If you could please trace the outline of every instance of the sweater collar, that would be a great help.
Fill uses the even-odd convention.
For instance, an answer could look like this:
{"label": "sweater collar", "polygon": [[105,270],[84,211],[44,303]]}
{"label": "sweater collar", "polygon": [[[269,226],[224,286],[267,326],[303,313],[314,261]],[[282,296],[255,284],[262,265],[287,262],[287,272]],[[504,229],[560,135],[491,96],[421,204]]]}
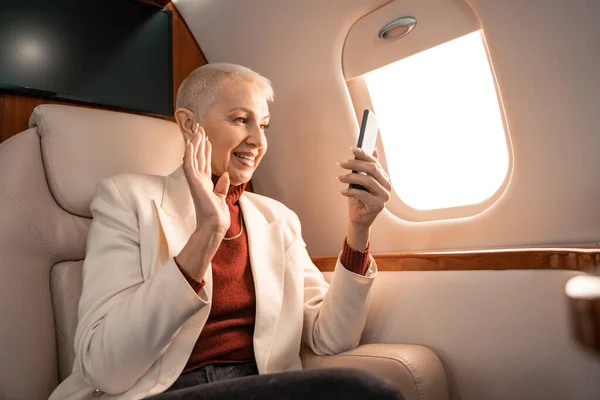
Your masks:
{"label": "sweater collar", "polygon": [[[226,202],[230,204],[236,204],[239,200],[245,190],[247,183],[240,184],[242,185],[234,186],[230,185],[226,198]],[[220,177],[212,173],[212,179],[213,185],[217,185],[216,184]]]}

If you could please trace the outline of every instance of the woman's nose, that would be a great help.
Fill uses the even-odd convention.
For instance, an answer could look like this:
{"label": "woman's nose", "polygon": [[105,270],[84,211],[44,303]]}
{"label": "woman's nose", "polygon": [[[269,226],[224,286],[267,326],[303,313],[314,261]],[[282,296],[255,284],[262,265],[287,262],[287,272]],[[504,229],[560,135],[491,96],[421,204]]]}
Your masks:
{"label": "woman's nose", "polygon": [[249,143],[254,145],[259,148],[261,148],[265,146],[266,142],[266,137],[263,130],[260,125],[253,125],[251,129],[250,130],[250,134],[247,140],[248,142]]}

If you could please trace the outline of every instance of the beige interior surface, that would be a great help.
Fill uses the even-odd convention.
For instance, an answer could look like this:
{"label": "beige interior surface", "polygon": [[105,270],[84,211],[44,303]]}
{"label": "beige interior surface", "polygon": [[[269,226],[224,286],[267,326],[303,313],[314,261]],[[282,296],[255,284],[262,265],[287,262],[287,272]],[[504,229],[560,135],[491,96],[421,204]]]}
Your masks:
{"label": "beige interior surface", "polygon": [[319,356],[304,348],[301,352],[303,369],[318,368],[358,368],[366,370],[394,384],[401,392],[404,400],[448,400],[449,396],[446,375],[442,364],[438,356],[428,348],[417,345],[387,344],[366,344],[338,355],[330,356]]}
{"label": "beige interior surface", "polygon": [[[99,114],[95,109],[55,105],[46,105],[35,109],[30,118],[29,127],[37,127],[42,143],[42,155],[45,171],[53,197],[62,208],[76,215],[91,217],[89,205],[93,197],[96,185],[100,179],[125,171],[165,175],[174,170],[181,162],[184,146],[180,131],[175,123],[155,118],[118,112],[104,111]],[[148,140],[149,131],[155,132],[156,138]]]}
{"label": "beige interior surface", "polygon": [[[463,1],[433,0],[424,1],[392,1],[364,16],[355,23],[348,33],[342,54],[343,72],[347,81],[386,65],[480,29],[479,21],[470,7]],[[416,19],[416,26],[410,33],[401,39],[388,41],[378,38],[378,32],[387,23],[402,16],[410,16]]]}
{"label": "beige interior surface", "polygon": [[0,227],[0,265],[0,352],[2,359],[2,371],[0,375],[0,398],[18,400],[47,398],[58,382],[57,359],[53,305],[51,300],[50,267],[60,260],[81,260],[84,256],[89,220],[71,215],[59,207],[51,196],[45,177],[40,149],[41,143],[36,129],[30,129],[0,144],[0,170],[12,172],[0,174]]}
{"label": "beige interior surface", "polygon": [[[579,273],[567,271],[522,271],[382,272],[375,281],[367,325],[361,343],[402,343],[423,345],[434,351],[442,359],[452,400],[528,400],[557,399],[596,400],[600,391],[600,358],[577,345],[570,336],[568,307],[564,293],[565,282]],[[330,280],[331,272],[324,275]]]}
{"label": "beige interior surface", "polygon": [[[598,241],[600,237],[600,185],[593,184],[600,162],[595,150],[600,146],[600,135],[595,134],[600,121],[597,105],[600,101],[600,81],[596,78],[600,65],[600,27],[596,20],[600,12],[600,2],[557,0],[540,0],[499,2],[494,0],[473,0],[468,2],[484,30],[503,101],[512,144],[513,172],[506,191],[491,208],[474,217],[427,223],[405,222],[389,212],[382,214],[373,230],[373,249],[380,252],[406,250],[444,249]],[[358,127],[342,68],[343,50],[353,23],[388,2],[356,0],[276,2],[264,0],[245,2],[226,0],[216,2],[177,0],[176,4],[210,62],[226,61],[244,64],[273,79],[277,99],[271,108],[273,116],[269,137],[270,149],[253,179],[255,190],[285,203],[300,215],[309,250],[314,256],[337,254],[347,226],[345,200],[337,193],[342,187],[335,178],[342,172],[335,163],[350,157],[348,146],[355,144]],[[395,1],[410,12],[416,0]],[[439,18],[439,23],[453,25],[453,18]],[[391,19],[401,14],[402,7],[396,7]],[[418,0],[421,4],[438,2],[431,0]],[[447,0],[446,3],[465,3],[460,0]]]}
{"label": "beige interior surface", "polygon": [[60,383],[70,375],[73,368],[75,357],[74,341],[78,318],[78,307],[82,289],[82,276],[83,260],[79,261],[70,261],[58,263],[51,268],[50,273],[50,283],[55,325],[58,362],[58,377]]}

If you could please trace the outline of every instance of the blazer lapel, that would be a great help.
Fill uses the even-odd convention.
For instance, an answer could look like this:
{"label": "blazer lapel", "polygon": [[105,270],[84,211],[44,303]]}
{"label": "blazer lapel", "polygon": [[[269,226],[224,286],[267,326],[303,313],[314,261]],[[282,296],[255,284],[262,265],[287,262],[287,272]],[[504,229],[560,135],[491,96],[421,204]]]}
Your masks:
{"label": "blazer lapel", "polygon": [[254,338],[254,348],[257,365],[260,373],[270,372],[268,364],[280,314],[283,296],[285,261],[285,250],[281,227],[281,220],[268,221],[265,217],[245,194],[240,199],[240,204],[247,231],[250,262],[254,280],[256,297],[256,312]]}

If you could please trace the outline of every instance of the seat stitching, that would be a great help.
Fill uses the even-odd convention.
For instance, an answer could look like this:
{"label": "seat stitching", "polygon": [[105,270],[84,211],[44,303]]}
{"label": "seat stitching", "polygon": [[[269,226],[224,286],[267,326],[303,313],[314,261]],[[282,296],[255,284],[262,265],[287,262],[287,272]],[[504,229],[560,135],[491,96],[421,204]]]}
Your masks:
{"label": "seat stitching", "polygon": [[[68,349],[66,349],[66,350],[58,352],[57,356],[58,358],[58,367],[60,370],[60,365],[65,358],[66,355],[68,351]],[[57,349],[61,343],[66,343],[66,341],[64,337],[57,333]]]}
{"label": "seat stitching", "polygon": [[423,392],[423,388],[421,383],[421,379],[418,375],[415,369],[407,360],[403,358],[398,356],[380,355],[377,356],[364,354],[338,354],[338,356],[343,357],[358,357],[386,359],[395,361],[404,366],[410,371],[412,377],[419,394],[419,399],[426,400]]}
{"label": "seat stitching", "polygon": [[55,328],[60,337],[61,336],[69,350],[71,350],[74,354],[74,347],[70,345],[69,341],[68,341],[66,336],[56,324],[55,327]]}
{"label": "seat stitching", "polygon": [[64,282],[53,270],[53,268],[52,267],[51,273],[56,279],[57,283],[60,284],[62,289],[76,302],[78,302],[79,301],[73,293],[69,290],[67,286]]}
{"label": "seat stitching", "polygon": [[67,350],[62,352],[59,354],[59,358],[57,360],[57,367],[60,372],[61,369],[61,360],[65,360],[65,358],[69,355],[71,355],[76,356],[74,348],[69,343],[63,332],[59,329],[57,324],[55,322],[55,328],[57,335],[57,337],[63,341],[67,348]]}
{"label": "seat stitching", "polygon": [[[55,331],[57,335],[57,339],[62,339],[67,348],[67,351],[69,351],[74,355],[75,355],[75,351],[74,347],[70,344],[66,337],[66,336],[61,330],[56,320],[56,308],[54,303],[54,301],[52,305],[53,307],[53,318]],[[65,358],[65,354],[59,354],[59,359],[57,359],[57,367],[60,371],[60,360]]]}
{"label": "seat stitching", "polygon": [[33,223],[33,219],[26,209],[4,189],[0,187],[0,194],[1,194],[10,201],[11,201],[21,214],[24,218],[32,232],[36,235],[39,240],[46,251],[48,255],[51,262],[54,260],[54,255],[47,241],[47,239],[42,230]]}

